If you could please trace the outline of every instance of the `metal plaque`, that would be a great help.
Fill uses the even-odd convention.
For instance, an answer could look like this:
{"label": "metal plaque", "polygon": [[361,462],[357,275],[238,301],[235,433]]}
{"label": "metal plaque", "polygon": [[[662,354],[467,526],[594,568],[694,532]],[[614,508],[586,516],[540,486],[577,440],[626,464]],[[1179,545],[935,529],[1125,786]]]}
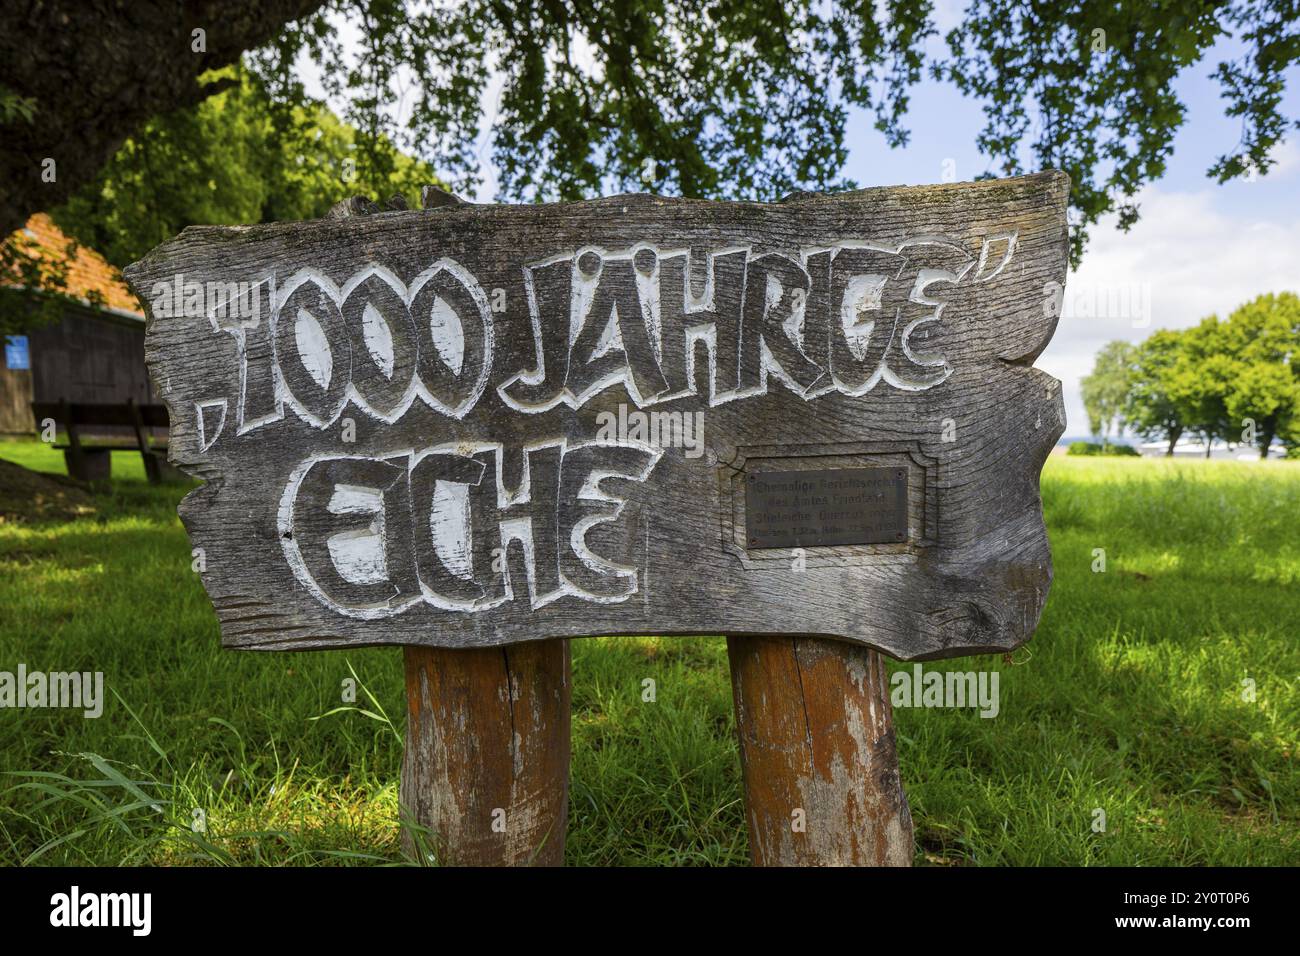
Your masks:
{"label": "metal plaque", "polygon": [[788,471],[759,471],[746,477],[746,536],[749,548],[819,547],[903,542],[908,539],[907,469],[902,467],[858,467]]}

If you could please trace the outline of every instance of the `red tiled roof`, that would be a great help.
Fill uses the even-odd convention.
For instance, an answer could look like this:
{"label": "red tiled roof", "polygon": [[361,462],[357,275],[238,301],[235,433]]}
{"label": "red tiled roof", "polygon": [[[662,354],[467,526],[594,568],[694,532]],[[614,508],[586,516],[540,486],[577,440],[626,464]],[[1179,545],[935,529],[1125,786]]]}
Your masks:
{"label": "red tiled roof", "polygon": [[[92,249],[79,244],[75,256],[69,264],[66,287],[58,291],[98,304],[90,293],[98,293],[106,307],[144,317],[140,302],[130,292],[118,270]],[[34,243],[34,252],[43,258],[63,262],[67,261],[66,248],[70,240],[45,213],[37,213],[29,219],[24,229],[13,234],[13,238],[24,234],[29,244]],[[12,284],[0,276],[0,285]]]}

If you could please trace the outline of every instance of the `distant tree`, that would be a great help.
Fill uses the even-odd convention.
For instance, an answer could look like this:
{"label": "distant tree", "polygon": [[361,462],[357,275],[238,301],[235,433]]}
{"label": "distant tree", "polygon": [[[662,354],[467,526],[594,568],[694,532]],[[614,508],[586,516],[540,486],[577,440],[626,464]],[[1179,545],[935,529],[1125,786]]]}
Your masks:
{"label": "distant tree", "polygon": [[[1140,344],[1133,356],[1130,387],[1124,415],[1126,423],[1147,438],[1164,437],[1169,455],[1183,432],[1193,432],[1204,440],[1208,458],[1213,440],[1254,442],[1264,459],[1276,438],[1293,447],[1300,446],[1300,296],[1286,292],[1262,295],[1235,310],[1225,321],[1213,315],[1187,330],[1158,330]],[[1085,378],[1085,402],[1099,387]]]}
{"label": "distant tree", "polygon": [[1253,437],[1263,460],[1276,437],[1291,445],[1300,440],[1300,297],[1293,293],[1262,295],[1232,312],[1220,329],[1225,351],[1232,363],[1224,398],[1226,415],[1243,440]]}
{"label": "distant tree", "polygon": [[1215,315],[1180,333],[1181,345],[1174,368],[1169,376],[1171,397],[1184,409],[1184,422],[1188,430],[1200,436],[1205,444],[1205,457],[1210,458],[1212,442],[1217,439],[1235,440],[1236,434],[1227,410],[1227,396],[1237,370],[1235,361],[1229,353],[1229,344],[1222,324]]}
{"label": "distant tree", "polygon": [[1132,378],[1132,369],[1135,352],[1134,346],[1125,341],[1111,341],[1098,352],[1092,373],[1081,379],[1082,398],[1089,418],[1090,431],[1095,436],[1099,436],[1105,446],[1113,428],[1117,432],[1122,429]]}
{"label": "distant tree", "polygon": [[1187,428],[1189,410],[1182,400],[1176,376],[1183,344],[1182,332],[1174,330],[1158,330],[1141,343],[1134,352],[1130,387],[1124,414],[1126,423],[1140,435],[1152,441],[1162,439],[1167,442],[1166,456],[1172,456],[1177,442]]}

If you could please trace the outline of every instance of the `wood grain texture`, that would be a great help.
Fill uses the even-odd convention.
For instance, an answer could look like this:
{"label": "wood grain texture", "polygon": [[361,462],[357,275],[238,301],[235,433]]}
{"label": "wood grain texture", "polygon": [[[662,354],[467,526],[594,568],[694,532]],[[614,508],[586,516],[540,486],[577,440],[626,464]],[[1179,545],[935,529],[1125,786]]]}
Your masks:
{"label": "wood grain texture", "polygon": [[752,861],[759,866],[910,866],[913,854],[913,824],[900,778],[885,660],[873,649],[814,638],[788,635],[773,637],[728,637],[728,650],[745,789],[746,811]]}
{"label": "wood grain texture", "polygon": [[[910,661],[1010,649],[1030,638],[1052,581],[1038,488],[1041,465],[1065,426],[1059,383],[1031,365],[1051,337],[1067,265],[1066,176],[1045,174],[1008,180],[794,197],[781,204],[721,203],[633,195],[560,205],[491,206],[451,203],[431,192],[434,209],[349,208],[321,221],[242,227],[191,227],[125,272],[149,312],[146,361],[171,415],[171,460],[207,483],[182,502],[181,517],[208,564],[203,578],[229,647],[297,650],[383,643],[473,647],[598,634],[812,634],[865,645]],[[753,472],[879,465],[908,470],[909,536],[898,543],[750,551],[740,481]],[[179,276],[194,282],[250,283],[257,317],[160,314],[160,290]],[[602,442],[602,426],[636,411],[701,415],[702,455],[625,436]],[[313,340],[328,342],[329,369],[312,366]],[[388,343],[377,349],[368,324],[378,313]]]}
{"label": "wood grain texture", "polygon": [[570,658],[567,640],[551,640],[502,648],[456,649],[405,647],[408,714],[400,793],[403,819],[418,825],[402,830],[407,855],[430,852],[441,866],[557,866],[563,863],[566,830],[570,752]]}

